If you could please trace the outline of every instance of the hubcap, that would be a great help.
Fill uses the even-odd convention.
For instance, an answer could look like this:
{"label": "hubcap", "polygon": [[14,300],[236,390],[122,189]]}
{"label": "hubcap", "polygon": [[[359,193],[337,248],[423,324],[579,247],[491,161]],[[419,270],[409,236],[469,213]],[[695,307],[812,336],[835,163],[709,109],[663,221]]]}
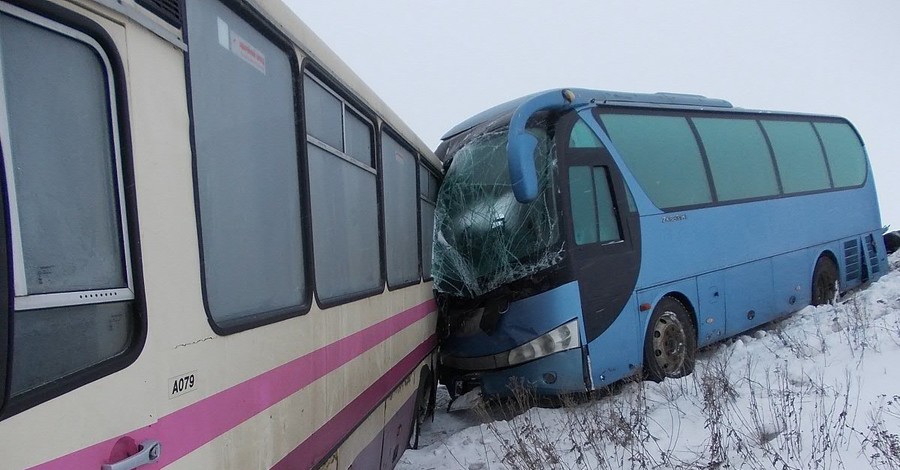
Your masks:
{"label": "hubcap", "polygon": [[685,360],[686,344],[686,335],[682,324],[673,312],[664,312],[659,318],[654,326],[652,343],[655,359],[657,364],[667,376],[672,376],[681,370]]}

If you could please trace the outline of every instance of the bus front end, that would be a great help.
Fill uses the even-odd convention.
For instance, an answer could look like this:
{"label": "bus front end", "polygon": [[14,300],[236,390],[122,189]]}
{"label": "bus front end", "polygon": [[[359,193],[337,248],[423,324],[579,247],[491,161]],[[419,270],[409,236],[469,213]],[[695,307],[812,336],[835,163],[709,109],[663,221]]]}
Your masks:
{"label": "bus front end", "polygon": [[442,379],[454,397],[479,386],[486,396],[510,395],[518,382],[541,395],[585,391],[587,380],[581,308],[577,283],[566,281],[556,193],[556,150],[552,122],[545,111],[526,117],[525,131],[535,142],[533,153],[535,181],[530,201],[522,203],[511,180],[507,146],[509,140],[510,118],[483,123],[446,141],[438,151],[443,157],[447,171],[439,193],[435,217],[435,240],[432,272],[441,310],[441,335]]}

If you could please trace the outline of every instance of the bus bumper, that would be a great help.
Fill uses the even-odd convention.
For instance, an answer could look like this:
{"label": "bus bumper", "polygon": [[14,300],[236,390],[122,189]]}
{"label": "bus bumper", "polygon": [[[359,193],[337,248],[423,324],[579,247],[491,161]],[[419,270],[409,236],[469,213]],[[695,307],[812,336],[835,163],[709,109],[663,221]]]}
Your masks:
{"label": "bus bumper", "polygon": [[498,370],[473,372],[445,370],[443,376],[446,385],[457,395],[480,386],[483,394],[489,397],[498,397],[511,396],[522,390],[539,395],[555,395],[579,392],[585,392],[587,388],[584,379],[584,365],[582,347],[555,353],[517,366]]}

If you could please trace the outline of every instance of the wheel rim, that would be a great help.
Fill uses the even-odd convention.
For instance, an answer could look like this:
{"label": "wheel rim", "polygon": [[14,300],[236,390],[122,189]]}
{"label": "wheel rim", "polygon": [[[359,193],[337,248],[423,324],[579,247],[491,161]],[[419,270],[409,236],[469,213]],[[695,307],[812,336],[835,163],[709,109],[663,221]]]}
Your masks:
{"label": "wheel rim", "polygon": [[654,326],[652,343],[655,362],[667,378],[676,375],[684,365],[687,339],[683,325],[674,312],[664,312],[659,318]]}

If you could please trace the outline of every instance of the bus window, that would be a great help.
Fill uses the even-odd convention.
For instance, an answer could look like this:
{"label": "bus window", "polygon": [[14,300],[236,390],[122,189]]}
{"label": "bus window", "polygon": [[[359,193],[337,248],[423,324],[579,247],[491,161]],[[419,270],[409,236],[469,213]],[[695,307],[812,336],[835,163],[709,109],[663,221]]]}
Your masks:
{"label": "bus window", "polygon": [[[303,81],[306,123],[309,134],[307,146],[311,200],[315,265],[316,291],[319,301],[324,305],[333,305],[381,291],[382,287],[379,240],[378,205],[376,174],[372,152],[373,126],[343,100],[308,73]],[[318,137],[328,137],[319,131],[342,136],[340,140],[323,141]],[[321,103],[329,102],[327,111],[320,113],[324,108]],[[338,112],[331,108],[336,104]],[[364,154],[367,148],[370,155]]]}
{"label": "bus window", "polygon": [[603,167],[574,166],[569,168],[569,184],[573,224],[576,243],[580,245],[597,242],[604,243],[618,241],[622,239],[615,212],[609,180],[608,169]]}
{"label": "bus window", "polygon": [[381,132],[384,209],[385,247],[387,278],[389,287],[395,287],[417,281],[419,277],[417,201],[418,193],[416,186],[417,161],[415,156],[389,134]]}
{"label": "bus window", "polygon": [[809,122],[762,120],[762,125],[772,145],[785,193],[795,193],[827,189],[831,187],[829,176],[821,146],[812,126]]}
{"label": "bus window", "polygon": [[2,128],[2,147],[11,233],[5,244],[12,248],[12,267],[3,267],[12,274],[14,294],[10,393],[14,397],[102,363],[123,353],[135,341],[137,320],[124,199],[122,166],[115,106],[114,71],[104,50],[86,35],[28,12],[6,13],[0,14],[0,52],[3,60],[0,69],[0,114],[7,125]]}
{"label": "bus window", "polygon": [[602,121],[614,145],[637,180],[652,202],[661,209],[710,203],[712,196],[702,158],[695,137],[685,117],[624,114],[602,114]]}
{"label": "bus window", "polygon": [[823,143],[835,187],[847,187],[861,185],[865,180],[867,171],[865,153],[860,140],[851,127],[845,123],[831,123],[815,122],[814,126]]}
{"label": "bus window", "polygon": [[[198,203],[205,293],[211,321],[217,327],[233,331],[261,321],[272,321],[289,313],[301,311],[308,298],[305,272],[292,65],[287,53],[226,6],[216,0],[199,0],[187,3],[187,23],[190,46],[189,57]],[[240,50],[253,50],[264,59],[255,60]]]}
{"label": "bus window", "polygon": [[596,135],[583,120],[579,119],[574,125],[570,134],[569,147],[572,148],[602,148],[603,144]]}
{"label": "bus window", "polygon": [[756,121],[743,119],[701,118],[692,118],[696,127],[708,159],[717,195],[720,201],[728,201],[778,195],[779,189],[772,159],[768,146]]}
{"label": "bus window", "polygon": [[424,164],[420,164],[419,169],[420,213],[421,239],[421,257],[422,275],[423,279],[431,279],[432,252],[432,247],[434,232],[434,218],[438,189],[438,179]]}

